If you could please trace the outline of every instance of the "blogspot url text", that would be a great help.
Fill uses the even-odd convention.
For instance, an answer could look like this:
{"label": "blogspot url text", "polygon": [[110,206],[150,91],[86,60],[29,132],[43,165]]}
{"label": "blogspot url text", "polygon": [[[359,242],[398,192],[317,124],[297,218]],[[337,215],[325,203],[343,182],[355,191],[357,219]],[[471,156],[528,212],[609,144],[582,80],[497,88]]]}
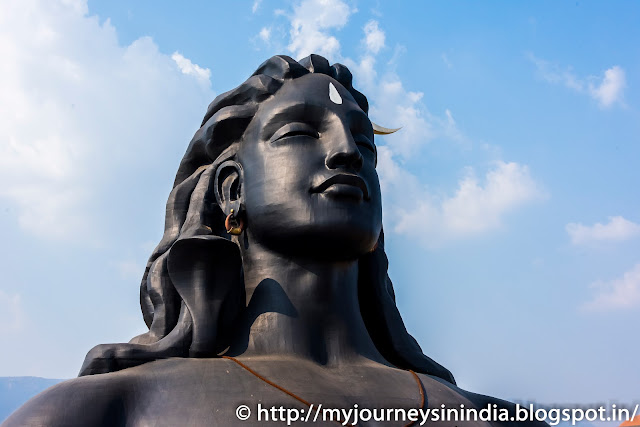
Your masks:
{"label": "blogspot url text", "polygon": [[236,417],[241,421],[252,419],[262,422],[286,423],[288,426],[295,422],[337,422],[343,425],[356,425],[360,422],[376,421],[381,422],[412,422],[422,426],[429,422],[474,421],[497,422],[512,421],[542,421],[554,426],[562,422],[570,422],[572,426],[581,421],[609,421],[622,422],[634,419],[639,412],[640,403],[630,408],[619,405],[566,408],[537,407],[533,404],[525,405],[517,404],[510,410],[491,403],[484,408],[466,407],[462,404],[450,408],[443,404],[436,408],[414,408],[410,409],[388,408],[362,408],[355,404],[349,408],[327,408],[320,404],[312,404],[307,408],[294,408],[282,406],[264,406],[258,403],[254,410],[247,405],[241,405],[236,408]]}

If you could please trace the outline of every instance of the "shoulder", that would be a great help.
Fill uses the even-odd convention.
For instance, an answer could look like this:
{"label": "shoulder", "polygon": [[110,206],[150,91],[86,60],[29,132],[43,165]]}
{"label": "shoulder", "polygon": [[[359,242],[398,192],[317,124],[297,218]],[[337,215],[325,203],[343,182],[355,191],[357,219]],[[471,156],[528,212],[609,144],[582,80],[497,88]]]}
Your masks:
{"label": "shoulder", "polygon": [[76,378],[52,386],[28,401],[11,415],[2,425],[2,427],[25,426],[49,426],[53,427],[64,426],[114,426],[123,425],[126,417],[125,408],[126,391],[127,387],[126,382],[121,375],[106,374]]}
{"label": "shoulder", "polygon": [[[474,408],[480,417],[489,417],[492,425],[504,427],[520,427],[524,426],[533,427],[548,427],[547,423],[535,420],[528,419],[529,415],[528,408],[520,408],[514,403],[501,399],[464,390],[440,378],[428,375],[420,374],[420,377],[426,389],[430,408],[438,408],[441,404],[446,408],[454,408],[459,409],[462,403],[466,409]],[[521,421],[517,421],[517,417],[526,417],[526,420]],[[523,411],[527,412],[525,415]]]}
{"label": "shoulder", "polygon": [[[226,360],[220,360],[170,358],[151,362],[138,366],[111,373],[84,376],[60,383],[46,390],[27,402],[6,420],[2,427],[26,426],[69,427],[73,426],[92,427],[115,427],[130,424],[132,420],[161,419],[168,425],[181,425],[181,420],[206,418],[213,402],[217,396],[245,396],[247,387],[233,375],[233,363]],[[215,419],[208,419],[203,425],[214,425]],[[193,415],[199,411],[208,413],[204,415]]]}

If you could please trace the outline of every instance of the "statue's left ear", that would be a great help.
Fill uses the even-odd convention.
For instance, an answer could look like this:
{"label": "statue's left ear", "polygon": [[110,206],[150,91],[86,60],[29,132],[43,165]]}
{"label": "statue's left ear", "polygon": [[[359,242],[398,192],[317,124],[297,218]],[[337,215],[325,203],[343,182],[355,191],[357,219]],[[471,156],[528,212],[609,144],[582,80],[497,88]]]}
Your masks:
{"label": "statue's left ear", "polygon": [[218,205],[223,211],[225,216],[230,215],[232,208],[235,213],[240,213],[242,204],[242,195],[243,173],[242,168],[239,163],[233,160],[228,160],[219,165],[216,171],[214,180],[216,201]]}

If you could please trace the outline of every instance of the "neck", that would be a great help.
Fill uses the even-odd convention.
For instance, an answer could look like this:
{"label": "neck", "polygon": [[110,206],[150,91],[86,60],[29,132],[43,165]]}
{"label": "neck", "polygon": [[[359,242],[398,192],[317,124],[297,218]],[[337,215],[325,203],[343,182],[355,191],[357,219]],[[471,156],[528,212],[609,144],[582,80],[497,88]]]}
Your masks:
{"label": "neck", "polygon": [[308,359],[317,363],[331,365],[369,360],[386,363],[371,340],[360,313],[358,298],[358,261],[314,261],[295,259],[272,251],[253,242],[248,248],[242,251],[247,307],[239,324],[240,328],[239,339],[232,344],[227,354],[251,356],[285,355]]}

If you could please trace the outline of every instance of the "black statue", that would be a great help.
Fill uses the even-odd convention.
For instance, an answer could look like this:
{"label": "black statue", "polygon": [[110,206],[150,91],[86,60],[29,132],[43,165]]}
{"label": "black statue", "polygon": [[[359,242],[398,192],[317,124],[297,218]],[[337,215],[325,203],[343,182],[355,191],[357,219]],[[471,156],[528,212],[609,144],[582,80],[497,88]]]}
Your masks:
{"label": "black statue", "polygon": [[[493,404],[514,410],[510,403],[458,389],[450,372],[423,354],[417,343],[407,332],[395,304],[383,243],[380,187],[375,167],[374,126],[369,119],[367,98],[353,88],[350,70],[313,54],[298,63],[285,55],[267,59],[243,85],[214,99],[181,162],[167,205],[164,236],[149,260],[141,285],[141,307],[149,331],[124,344],[102,344],[89,351],[79,377],[52,387],[29,401],[6,421],[3,426],[41,425],[52,426],[199,426],[262,425],[255,414],[246,421],[239,421],[235,409],[243,403],[255,411],[257,405],[305,409],[307,402],[328,408],[396,408],[485,407]],[[459,425],[487,424],[479,421],[449,423]],[[383,425],[404,425],[408,422],[391,422]],[[372,420],[358,425],[379,425]]]}

